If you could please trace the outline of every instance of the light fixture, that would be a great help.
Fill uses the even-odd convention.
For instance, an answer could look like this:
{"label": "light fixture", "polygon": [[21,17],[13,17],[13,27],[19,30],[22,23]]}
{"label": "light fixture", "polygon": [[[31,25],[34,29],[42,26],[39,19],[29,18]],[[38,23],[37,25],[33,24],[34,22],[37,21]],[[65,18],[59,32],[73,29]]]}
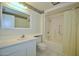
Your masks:
{"label": "light fixture", "polygon": [[26,9],[28,8],[26,7],[20,3],[18,2],[9,2],[10,4],[16,7]]}
{"label": "light fixture", "polygon": [[25,6],[22,4],[18,2],[5,2],[5,4],[6,4],[11,8],[19,10],[26,9],[27,9],[27,6]]}

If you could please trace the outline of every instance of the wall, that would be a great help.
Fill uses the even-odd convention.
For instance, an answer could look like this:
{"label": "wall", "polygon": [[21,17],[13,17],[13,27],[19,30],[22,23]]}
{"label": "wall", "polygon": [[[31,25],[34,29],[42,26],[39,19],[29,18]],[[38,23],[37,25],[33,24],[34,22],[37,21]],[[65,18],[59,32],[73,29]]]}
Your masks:
{"label": "wall", "polygon": [[76,29],[77,24],[76,21],[76,14],[75,9],[70,10],[66,11],[64,13],[64,37],[63,35],[64,39],[63,38],[64,51],[65,55],[76,55],[76,47],[77,49],[76,44],[76,34],[77,36]]}
{"label": "wall", "polygon": [[[44,34],[45,32],[44,37],[45,38],[44,41],[47,41],[48,48],[47,52],[48,50],[50,54],[53,55],[59,55],[57,56],[62,55],[64,55],[63,48],[63,28],[64,18],[64,14],[60,12],[60,13],[53,14],[49,15],[45,15],[45,22],[44,20],[45,27]],[[51,52],[52,50],[52,54]]]}
{"label": "wall", "polygon": [[[1,16],[1,1],[0,3],[0,18]],[[0,19],[0,28],[1,26],[1,17]]]}
{"label": "wall", "polygon": [[77,40],[76,45],[77,49],[76,50],[77,56],[79,56],[79,8],[77,9],[76,10],[77,16],[76,20],[77,18],[77,39],[76,42]]}
{"label": "wall", "polygon": [[[67,10],[63,12],[63,14],[62,13],[57,16],[57,15],[54,14],[54,16],[50,15],[48,19],[50,20],[50,24],[51,24],[51,22],[52,22],[52,25],[49,27],[49,31],[51,31],[50,35],[49,35],[50,37],[49,38],[50,38],[50,40],[54,40],[52,41],[53,42],[55,43],[56,42],[57,45],[59,43],[64,46],[63,47],[64,49],[63,49],[64,50],[63,53],[64,53],[64,55],[67,55],[67,56],[73,56],[76,55],[76,53],[78,54],[79,53],[78,50],[79,50],[78,45],[79,45],[79,43],[78,42],[79,40],[78,39],[79,36],[78,36],[78,32],[77,31],[78,29],[76,29],[77,25],[76,21],[78,20],[76,18],[77,18],[76,15],[78,15],[78,14],[76,14],[76,10],[75,9]],[[58,24],[61,24],[63,26],[63,30],[60,31],[60,33],[62,32],[64,34],[62,35],[63,39],[60,39],[60,37],[58,35],[59,34],[59,28],[58,28]],[[50,19],[52,19],[53,20],[54,19],[53,23]],[[77,10],[77,13],[78,13],[78,10]],[[50,30],[52,28],[52,30]],[[53,35],[55,36],[53,37]],[[61,15],[59,16],[59,15]],[[61,27],[60,28],[61,29]],[[76,41],[78,41],[76,42]],[[57,43],[57,42],[59,42]],[[55,32],[56,32],[56,33]],[[77,32],[77,33],[76,32]],[[55,34],[54,33],[55,33]],[[61,35],[60,36],[61,36]],[[52,37],[52,38],[51,37]],[[76,39],[77,39],[77,40]],[[77,50],[76,50],[77,49]]]}
{"label": "wall", "polygon": [[28,9],[26,10],[21,10],[25,13],[26,13],[30,15],[31,23],[31,28],[29,29],[30,28],[24,29],[14,29],[16,28],[12,29],[0,29],[0,39],[8,39],[13,38],[18,35],[28,34],[32,34],[39,33],[41,32],[40,27],[40,21],[41,17],[40,14],[39,14],[36,12],[32,10]]}
{"label": "wall", "polygon": [[46,26],[45,21],[45,14],[41,14],[41,28],[42,40],[45,41],[46,40],[46,36],[44,35],[46,35],[45,30],[46,30],[45,27]]}
{"label": "wall", "polygon": [[49,22],[48,26],[49,24],[47,32],[50,32],[48,33],[47,33],[49,38],[48,39],[48,40],[52,40],[54,42],[62,43],[63,39],[63,26],[64,18],[64,14],[62,13],[56,13],[58,14],[53,14],[48,16],[48,24]]}

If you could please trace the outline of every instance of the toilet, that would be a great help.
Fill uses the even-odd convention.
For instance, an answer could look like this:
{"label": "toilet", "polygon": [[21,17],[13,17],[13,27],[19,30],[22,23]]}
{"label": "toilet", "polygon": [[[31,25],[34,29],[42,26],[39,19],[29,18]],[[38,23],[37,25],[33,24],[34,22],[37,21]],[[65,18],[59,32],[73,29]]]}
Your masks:
{"label": "toilet", "polygon": [[41,43],[37,44],[38,49],[41,51],[45,51],[46,49],[46,44],[44,43]]}
{"label": "toilet", "polygon": [[38,36],[33,36],[37,38],[36,42],[37,46],[37,49],[41,51],[45,51],[46,49],[47,48],[45,43],[43,42],[42,41],[42,35],[36,35]]}

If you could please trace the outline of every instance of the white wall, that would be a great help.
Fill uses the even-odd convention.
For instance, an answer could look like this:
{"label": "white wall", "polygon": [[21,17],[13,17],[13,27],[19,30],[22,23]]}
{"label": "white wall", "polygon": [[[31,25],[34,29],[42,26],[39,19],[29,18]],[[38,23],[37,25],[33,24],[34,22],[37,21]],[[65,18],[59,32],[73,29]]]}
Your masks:
{"label": "white wall", "polygon": [[0,29],[1,27],[1,13],[2,15],[1,11],[2,12],[1,8],[2,10],[1,3],[0,1]]}
{"label": "white wall", "polygon": [[70,55],[71,56],[76,55],[76,49],[77,47],[76,48],[77,44],[76,46],[77,33],[76,34],[77,30],[76,27],[77,29],[77,21],[76,23],[77,20],[76,13],[75,9],[73,9],[71,10],[65,11],[64,14],[64,33],[63,38],[64,52],[65,55]]}
{"label": "white wall", "polygon": [[9,37],[9,39],[14,37],[18,35],[28,34],[32,34],[39,33],[41,32],[40,27],[40,18],[41,20],[40,16],[41,18],[40,14],[39,14],[36,12],[32,10],[28,9],[29,10],[23,10],[24,13],[26,13],[30,15],[31,23],[31,28],[29,29],[0,29],[0,39],[8,39]]}
{"label": "white wall", "polygon": [[78,57],[79,55],[79,8],[77,9],[76,10],[77,16],[76,14],[77,18],[76,17],[77,21],[77,31],[76,29],[77,33],[77,41],[76,39],[77,42],[76,43],[77,47],[76,52]]}
{"label": "white wall", "polygon": [[41,24],[40,22],[41,26],[41,32],[43,36],[42,39],[45,39],[45,17],[44,16],[46,15],[42,14],[41,15]]}

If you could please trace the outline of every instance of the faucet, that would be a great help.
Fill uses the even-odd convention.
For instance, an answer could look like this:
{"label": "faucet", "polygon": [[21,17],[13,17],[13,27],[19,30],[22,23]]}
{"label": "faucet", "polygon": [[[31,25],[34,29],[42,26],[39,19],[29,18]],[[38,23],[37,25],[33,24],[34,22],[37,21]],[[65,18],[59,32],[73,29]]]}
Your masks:
{"label": "faucet", "polygon": [[24,35],[23,35],[18,39],[16,40],[20,40],[26,36]]}
{"label": "faucet", "polygon": [[22,35],[21,38],[24,38],[25,36],[26,35]]}

